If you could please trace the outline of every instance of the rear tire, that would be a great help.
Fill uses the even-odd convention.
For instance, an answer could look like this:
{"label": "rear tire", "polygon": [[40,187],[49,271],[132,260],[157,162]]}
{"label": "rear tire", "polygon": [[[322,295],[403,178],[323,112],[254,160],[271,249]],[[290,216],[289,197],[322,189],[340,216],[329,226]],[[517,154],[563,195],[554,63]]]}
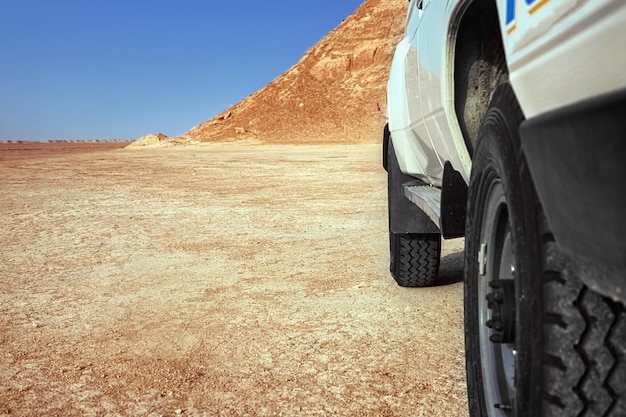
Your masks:
{"label": "rear tire", "polygon": [[[521,165],[517,129],[523,117],[507,84],[496,91],[479,133],[472,165],[466,221],[465,260],[465,325],[468,396],[471,417],[516,416],[526,415],[539,417],[537,401],[521,401],[532,398],[530,382],[540,380],[538,356],[541,332],[533,332],[532,310],[540,308],[540,287],[522,288],[538,281],[523,279],[540,274],[539,259],[537,228],[533,221],[534,216],[524,216],[528,212],[534,213],[537,203],[531,188],[526,187],[530,178],[520,178]],[[526,407],[527,414],[522,414],[522,407]],[[518,302],[523,295],[525,302]]]}
{"label": "rear tire", "polygon": [[626,312],[623,306],[592,291],[568,270],[566,257],[562,253],[549,234],[544,236],[546,242],[543,246],[542,256],[543,262],[542,284],[544,301],[542,320],[543,333],[542,394],[542,416],[626,416]]}
{"label": "rear tire", "polygon": [[465,323],[468,395],[471,417],[513,416],[518,417],[617,416],[626,414],[626,317],[623,306],[594,293],[569,271],[567,259],[560,251],[543,216],[520,145],[518,129],[523,117],[510,86],[504,83],[495,93],[481,128],[474,157],[469,191],[466,229],[465,276]]}

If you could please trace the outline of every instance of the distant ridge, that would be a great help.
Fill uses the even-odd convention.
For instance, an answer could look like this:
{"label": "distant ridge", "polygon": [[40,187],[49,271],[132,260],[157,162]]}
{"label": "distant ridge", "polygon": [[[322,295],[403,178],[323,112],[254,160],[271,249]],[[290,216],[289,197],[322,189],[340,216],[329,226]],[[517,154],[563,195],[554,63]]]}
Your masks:
{"label": "distant ridge", "polygon": [[395,46],[402,36],[407,4],[407,0],[366,0],[359,8],[303,55],[299,62],[264,87],[223,112],[191,129],[183,135],[171,141],[177,144],[222,141],[238,141],[242,140],[267,143],[372,143],[380,141],[381,129],[384,124],[384,116],[378,107],[385,109],[385,90],[389,67]]}

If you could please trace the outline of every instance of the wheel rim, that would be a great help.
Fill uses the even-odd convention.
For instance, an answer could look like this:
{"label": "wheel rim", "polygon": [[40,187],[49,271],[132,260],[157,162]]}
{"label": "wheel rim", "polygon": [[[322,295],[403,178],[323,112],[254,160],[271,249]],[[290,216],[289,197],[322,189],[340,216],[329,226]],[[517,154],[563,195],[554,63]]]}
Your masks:
{"label": "wheel rim", "polygon": [[485,405],[488,416],[508,416],[513,414],[513,405],[515,401],[515,362],[516,358],[515,339],[515,286],[514,282],[515,266],[515,258],[513,240],[509,223],[509,213],[503,188],[499,179],[495,179],[488,190],[481,230],[478,283],[479,332],[481,364],[484,388]]}

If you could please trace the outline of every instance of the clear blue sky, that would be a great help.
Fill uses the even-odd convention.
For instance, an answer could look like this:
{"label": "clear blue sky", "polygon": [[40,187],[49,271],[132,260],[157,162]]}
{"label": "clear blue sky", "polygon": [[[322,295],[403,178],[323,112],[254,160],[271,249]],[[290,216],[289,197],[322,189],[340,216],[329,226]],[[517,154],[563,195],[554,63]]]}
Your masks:
{"label": "clear blue sky", "polygon": [[0,0],[0,140],[96,139],[137,138],[145,134],[160,132],[173,137],[208,119],[262,87],[297,62],[301,55],[357,8],[363,0],[270,1],[226,0]]}

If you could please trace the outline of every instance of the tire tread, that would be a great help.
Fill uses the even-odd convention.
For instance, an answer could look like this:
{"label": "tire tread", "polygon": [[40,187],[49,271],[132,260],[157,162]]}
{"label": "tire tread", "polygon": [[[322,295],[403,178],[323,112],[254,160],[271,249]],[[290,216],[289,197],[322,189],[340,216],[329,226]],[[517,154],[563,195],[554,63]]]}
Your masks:
{"label": "tire tread", "polygon": [[[543,365],[543,393],[544,405],[542,414],[546,417],[557,416],[574,416],[597,417],[625,415],[626,410],[624,381],[626,381],[626,320],[623,306],[599,295],[587,287],[573,274],[568,270],[566,257],[560,253],[555,242],[549,241],[544,244],[543,319],[544,356]],[[555,273],[560,275],[561,279],[555,279]],[[560,358],[558,362],[548,358]]]}
{"label": "tire tread", "polygon": [[390,269],[393,277],[400,286],[407,287],[423,287],[430,286],[436,283],[439,269],[441,243],[440,236],[436,234],[397,234],[391,238],[396,240],[391,256],[392,260]]}

